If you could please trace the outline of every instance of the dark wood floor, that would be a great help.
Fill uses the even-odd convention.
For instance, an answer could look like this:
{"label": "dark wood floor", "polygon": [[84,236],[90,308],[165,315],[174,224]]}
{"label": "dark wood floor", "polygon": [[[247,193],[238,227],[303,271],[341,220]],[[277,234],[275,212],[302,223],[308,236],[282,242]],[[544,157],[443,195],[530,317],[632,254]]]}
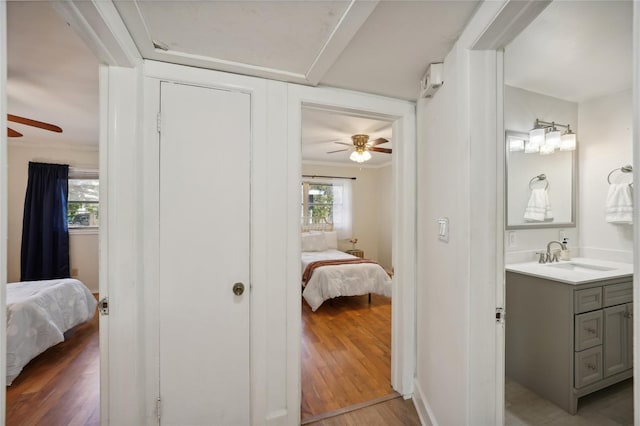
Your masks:
{"label": "dark wood floor", "polygon": [[99,360],[98,313],[92,321],[76,327],[65,334],[65,341],[49,349],[31,361],[7,389],[6,404],[6,425],[45,425],[49,426],[66,425],[100,425],[99,394]]}
{"label": "dark wood floor", "polygon": [[301,417],[303,421],[325,413],[382,397],[393,393],[390,383],[391,357],[391,299],[373,294],[370,305],[365,296],[341,297],[327,301],[314,313],[303,299],[302,328],[302,396]]}

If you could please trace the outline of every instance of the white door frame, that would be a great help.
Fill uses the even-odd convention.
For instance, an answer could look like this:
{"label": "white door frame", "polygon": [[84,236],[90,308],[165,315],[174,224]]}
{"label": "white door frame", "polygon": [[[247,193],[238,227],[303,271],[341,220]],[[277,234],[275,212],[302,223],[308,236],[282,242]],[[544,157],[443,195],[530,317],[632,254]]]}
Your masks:
{"label": "white door frame", "polygon": [[[4,361],[6,353],[6,292],[7,270],[7,191],[8,187],[7,180],[7,132],[3,131],[0,134],[0,331],[0,353],[3,360],[0,364],[0,424],[5,425],[6,401],[6,362]],[[7,125],[7,96],[6,92],[7,60],[7,37],[6,2],[0,2],[0,129],[5,129]]]}
{"label": "white door frame", "polygon": [[301,108],[308,105],[335,110],[358,112],[393,121],[394,154],[392,158],[394,183],[392,260],[394,271],[392,298],[392,353],[391,382],[393,388],[407,398],[412,395],[415,366],[415,309],[416,263],[416,151],[415,103],[337,89],[289,85],[288,98],[288,172],[287,205],[289,220],[287,239],[288,244],[287,309],[287,372],[288,406],[290,422],[299,421],[301,397],[301,308],[300,285],[300,236],[299,219],[301,168]]}

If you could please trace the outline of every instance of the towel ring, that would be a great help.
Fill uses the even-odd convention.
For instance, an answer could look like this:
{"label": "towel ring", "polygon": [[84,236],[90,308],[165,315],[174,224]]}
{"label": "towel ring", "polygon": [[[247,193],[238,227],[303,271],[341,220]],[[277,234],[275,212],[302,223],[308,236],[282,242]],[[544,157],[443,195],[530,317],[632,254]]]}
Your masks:
{"label": "towel ring", "polygon": [[544,188],[545,190],[548,189],[549,185],[548,181],[545,174],[541,174],[539,175],[534,177],[530,180],[529,185],[530,190],[533,190],[532,184],[536,182],[537,181],[543,181],[545,182],[545,186]]}
{"label": "towel ring", "polygon": [[[634,168],[630,165],[626,165],[619,168],[614,169],[608,174],[607,178],[607,182],[612,185],[611,178],[612,174],[618,171],[619,171],[626,174],[627,173],[632,173]],[[631,186],[634,183],[630,183]]]}

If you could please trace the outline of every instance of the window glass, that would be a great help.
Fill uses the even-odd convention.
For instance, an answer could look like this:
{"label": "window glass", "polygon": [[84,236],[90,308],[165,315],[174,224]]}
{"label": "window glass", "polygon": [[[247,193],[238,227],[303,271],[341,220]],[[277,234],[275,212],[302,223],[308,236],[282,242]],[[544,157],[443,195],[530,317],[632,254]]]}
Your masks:
{"label": "window glass", "polygon": [[69,190],[67,216],[68,224],[70,228],[87,227],[95,227],[99,226],[99,179],[83,179],[69,178]]}

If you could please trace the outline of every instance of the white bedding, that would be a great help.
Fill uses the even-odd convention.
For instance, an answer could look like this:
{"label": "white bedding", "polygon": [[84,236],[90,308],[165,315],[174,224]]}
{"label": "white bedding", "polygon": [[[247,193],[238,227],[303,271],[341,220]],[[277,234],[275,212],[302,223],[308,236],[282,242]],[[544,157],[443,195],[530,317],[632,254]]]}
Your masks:
{"label": "white bedding", "polygon": [[[386,272],[380,265],[373,263],[333,265],[319,267],[315,270],[306,284],[303,293],[304,299],[315,312],[324,301],[335,297],[360,295],[374,293],[389,297],[391,296],[391,280]],[[340,251],[331,249],[318,252],[302,252],[301,273],[304,273],[305,268],[312,262],[321,260],[342,259],[351,259],[356,257]]]}
{"label": "white bedding", "polygon": [[84,284],[79,279],[62,279],[11,283],[7,284],[7,385],[10,385],[28,362],[48,348],[64,340],[64,332],[75,326],[93,318],[97,304],[95,298]]}

